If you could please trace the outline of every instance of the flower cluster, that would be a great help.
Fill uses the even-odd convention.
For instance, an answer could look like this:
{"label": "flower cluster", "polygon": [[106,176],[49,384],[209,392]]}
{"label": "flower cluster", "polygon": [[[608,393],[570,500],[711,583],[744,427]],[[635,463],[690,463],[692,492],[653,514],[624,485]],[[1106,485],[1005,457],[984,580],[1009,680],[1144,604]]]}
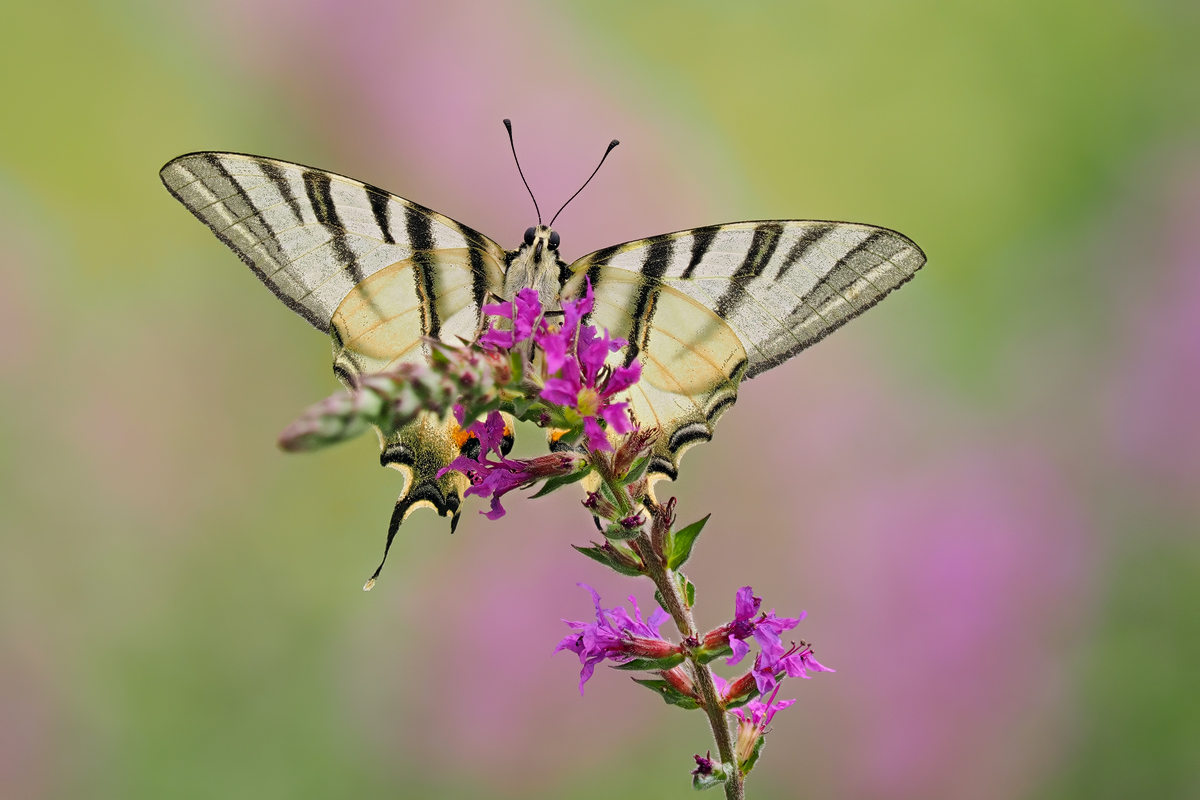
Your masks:
{"label": "flower cluster", "polygon": [[[696,668],[730,651],[726,664],[739,664],[749,651],[748,638],[758,643],[759,649],[752,670],[731,681],[712,674],[716,701],[722,710],[731,712],[738,722],[736,760],[742,776],[753,767],[774,714],[794,704],[796,700],[776,700],[783,676],[809,678],[807,671],[834,672],[816,661],[807,642],[785,648],[779,634],[796,627],[806,614],[793,618],[780,618],[773,611],[760,613],[761,598],[755,596],[751,587],[743,587],[736,594],[734,620],[702,636],[676,645],[664,639],[657,629],[669,616],[658,609],[645,624],[633,596],[634,617],[623,608],[603,609],[597,591],[581,583],[592,595],[597,617],[594,623],[563,620],[574,631],[560,642],[554,651],[568,650],[577,654],[581,662],[580,693],[598,663],[608,659],[621,669],[634,669],[657,672],[658,678],[636,681],[658,693],[670,704],[690,709],[702,708],[706,702],[690,672],[682,666],[685,658],[693,657]],[[696,780],[701,783],[727,779],[728,769],[697,755]]]}
{"label": "flower cluster", "polygon": [[388,371],[359,376],[348,391],[337,393],[310,407],[281,433],[278,441],[281,448],[290,452],[310,451],[354,438],[375,425],[385,437],[414,421],[420,413],[447,414],[454,408],[484,409],[496,402],[502,389],[512,378],[511,364],[497,354],[478,347],[454,348],[439,342],[430,342],[431,356],[429,363],[403,363]]}
{"label": "flower cluster", "polygon": [[[352,387],[313,406],[279,437],[282,448],[292,451],[311,450],[349,439],[375,426],[387,437],[415,420],[420,413],[454,414],[460,428],[479,443],[478,452],[465,452],[437,473],[460,472],[472,482],[463,494],[491,498],[486,517],[496,519],[506,514],[500,497],[517,488],[527,488],[544,480],[543,494],[590,475],[599,456],[614,451],[610,438],[631,434],[644,445],[655,431],[638,432],[630,417],[628,403],[614,399],[638,382],[641,365],[608,366],[605,360],[628,343],[582,322],[594,309],[594,294],[589,280],[582,298],[562,300],[560,311],[546,311],[534,289],[522,289],[511,302],[483,306],[485,316],[500,318],[475,342],[462,348],[429,340],[430,363],[405,363],[387,372],[359,376]],[[499,449],[507,424],[505,414],[555,430],[556,452],[529,460],[509,459]]]}
{"label": "flower cluster", "polygon": [[536,289],[522,289],[511,304],[492,304],[484,307],[484,313],[510,320],[511,330],[492,326],[480,339],[480,345],[496,350],[514,350],[528,340],[540,350],[545,376],[542,380],[538,399],[557,407],[558,417],[568,429],[581,426],[589,449],[595,451],[612,450],[608,435],[600,420],[613,434],[627,434],[633,430],[626,402],[613,402],[613,397],[634,385],[640,377],[640,363],[613,368],[605,364],[609,355],[624,348],[628,343],[590,325],[582,325],[582,320],[594,309],[594,294],[589,280],[583,297],[561,302],[561,324],[553,324],[542,307]]}
{"label": "flower cluster", "polygon": [[[350,390],[314,406],[282,434],[281,443],[288,450],[312,449],[348,438],[374,425],[387,435],[414,421],[421,412],[455,418],[461,453],[436,474],[460,473],[470,482],[463,494],[490,499],[490,509],[480,512],[494,520],[506,514],[501,499],[510,492],[542,484],[535,498],[586,478],[584,504],[604,539],[576,550],[622,575],[652,579],[658,606],[645,620],[632,595],[631,607],[603,608],[598,591],[582,583],[592,596],[596,619],[589,622],[563,620],[571,629],[554,650],[572,652],[580,659],[579,693],[605,660],[614,668],[651,674],[635,680],[678,708],[702,711],[708,719],[720,758],[696,755],[693,785],[700,790],[724,784],[728,797],[742,797],[744,779],[758,760],[774,716],[797,701],[778,699],[782,680],[831,670],[817,661],[808,642],[785,644],[783,635],[798,626],[806,614],[791,619],[761,610],[762,602],[748,585],[737,591],[732,620],[705,634],[697,632],[692,615],[697,589],[682,571],[709,517],[677,529],[674,498],[659,504],[649,490],[651,456],[661,433],[657,428],[639,428],[631,418],[629,403],[618,399],[641,379],[640,363],[631,359],[608,362],[629,343],[585,322],[596,304],[589,281],[583,297],[563,300],[558,310],[544,308],[535,289],[523,289],[509,302],[485,305],[482,312],[495,320],[475,342],[459,347],[429,341],[430,363],[402,365],[387,373],[361,376]],[[507,457],[514,418],[551,429],[552,453],[527,460]],[[723,656],[730,667],[744,662],[755,643],[759,649],[748,672],[728,681],[712,673],[708,664]],[[678,644],[660,634],[660,626],[670,618],[681,634]]]}
{"label": "flower cluster", "polygon": [[597,620],[593,623],[563,620],[574,632],[561,640],[553,652],[567,650],[578,654],[582,666],[579,685],[580,693],[584,692],[584,685],[591,677],[597,664],[606,659],[623,666],[638,660],[638,668],[649,668],[644,665],[651,661],[656,668],[669,669],[681,663],[685,659],[679,647],[665,640],[659,633],[659,627],[671,617],[664,611],[657,608],[645,623],[634,596],[628,598],[634,609],[633,617],[621,606],[606,610],[601,608],[599,593],[589,585],[579,583],[592,594]]}
{"label": "flower cluster", "polygon": [[754,596],[752,587],[742,587],[736,594],[734,619],[728,624],[706,634],[702,644],[708,652],[719,652],[727,647],[732,654],[725,663],[732,665],[740,663],[750,650],[746,640],[753,637],[760,649],[752,670],[759,692],[765,695],[774,688],[780,675],[808,678],[807,670],[818,672],[834,672],[817,662],[810,649],[804,642],[785,651],[780,634],[796,627],[807,615],[803,610],[797,618],[777,617],[774,610],[762,613],[755,619],[761,606],[761,598]]}

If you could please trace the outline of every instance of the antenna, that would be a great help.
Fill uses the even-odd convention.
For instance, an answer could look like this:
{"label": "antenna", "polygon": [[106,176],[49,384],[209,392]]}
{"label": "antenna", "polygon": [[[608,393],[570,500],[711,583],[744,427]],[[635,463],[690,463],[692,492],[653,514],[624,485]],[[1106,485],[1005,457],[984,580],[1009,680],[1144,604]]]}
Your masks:
{"label": "antenna", "polygon": [[513,141],[512,125],[510,119],[504,119],[503,122],[506,128],[510,140],[510,144],[518,170],[523,182],[526,187],[535,206],[538,218],[538,224],[541,225],[541,216],[536,199],[525,178],[521,169],[515,150],[515,145]]}
{"label": "antenna", "polygon": [[597,167],[577,192],[568,199],[554,216],[551,220],[550,225],[552,228],[554,222],[557,217],[574,198],[580,194],[599,170],[610,152],[619,144],[619,140],[614,139],[609,144]]}

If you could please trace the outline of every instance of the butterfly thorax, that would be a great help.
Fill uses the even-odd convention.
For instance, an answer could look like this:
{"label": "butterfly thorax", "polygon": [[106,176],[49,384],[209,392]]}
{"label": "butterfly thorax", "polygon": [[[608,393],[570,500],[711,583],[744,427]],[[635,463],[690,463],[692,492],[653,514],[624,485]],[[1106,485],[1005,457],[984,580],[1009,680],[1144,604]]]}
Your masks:
{"label": "butterfly thorax", "polygon": [[506,299],[511,299],[523,288],[537,289],[543,307],[554,309],[559,308],[561,286],[571,270],[558,254],[559,235],[547,226],[539,225],[526,230],[523,244],[517,250],[507,251],[508,262],[505,276],[503,294]]}

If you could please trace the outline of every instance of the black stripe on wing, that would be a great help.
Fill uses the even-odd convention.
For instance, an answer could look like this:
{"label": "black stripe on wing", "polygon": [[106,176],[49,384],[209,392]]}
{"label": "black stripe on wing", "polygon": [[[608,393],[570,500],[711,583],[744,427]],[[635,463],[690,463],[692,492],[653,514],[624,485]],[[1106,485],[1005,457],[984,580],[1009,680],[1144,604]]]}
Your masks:
{"label": "black stripe on wing", "polygon": [[[811,321],[819,321],[814,334],[796,339],[794,344],[754,364],[747,372],[746,379],[752,378],[790,359],[880,302],[889,294],[904,285],[915,276],[915,271],[904,274],[891,286],[883,288],[871,284],[876,291],[866,300],[849,291],[858,280],[870,283],[869,272],[890,260],[890,256],[876,253],[871,247],[898,240],[893,232],[878,229],[845,253],[803,299],[793,313],[801,316],[792,319],[792,330],[802,330]],[[854,263],[865,256],[873,256],[873,263],[866,269],[856,269]]]}
{"label": "black stripe on wing", "polygon": [[751,243],[742,263],[730,278],[730,285],[718,300],[714,311],[724,319],[728,319],[748,297],[744,283],[760,276],[774,254],[783,231],[782,223],[768,222],[755,227]]}
{"label": "black stripe on wing", "polygon": [[436,289],[434,280],[435,258],[432,252],[436,245],[433,234],[431,219],[409,207],[405,214],[406,231],[410,244],[414,251],[412,257],[417,293],[421,300],[422,326],[425,336],[437,339],[440,334],[440,324],[436,304]]}
{"label": "black stripe on wing", "polygon": [[262,161],[257,164],[264,175],[274,183],[288,207],[292,212],[297,226],[303,224],[302,208],[285,173],[275,164],[268,161]]}
{"label": "black stripe on wing", "polygon": [[680,277],[685,279],[690,278],[707,253],[722,226],[714,225],[695,229],[692,233],[692,247],[689,262]]}
{"label": "black stripe on wing", "polygon": [[307,196],[318,222],[331,234],[332,238],[329,244],[339,265],[350,274],[355,285],[363,279],[363,275],[354,252],[347,241],[345,228],[340,220],[335,202],[332,196],[332,184],[330,176],[326,173],[309,170],[303,173],[303,181]]}
{"label": "black stripe on wing", "polygon": [[818,245],[827,234],[834,229],[834,225],[824,224],[817,224],[802,233],[792,245],[785,257],[776,275],[776,281],[784,278],[795,264],[799,263],[810,250]]}
{"label": "black stripe on wing", "polygon": [[641,273],[644,278],[638,290],[630,315],[632,320],[625,360],[625,366],[632,364],[637,358],[645,344],[644,338],[648,333],[653,320],[654,300],[661,284],[660,280],[672,263],[675,246],[674,240],[666,236],[659,236],[651,243],[641,269]]}

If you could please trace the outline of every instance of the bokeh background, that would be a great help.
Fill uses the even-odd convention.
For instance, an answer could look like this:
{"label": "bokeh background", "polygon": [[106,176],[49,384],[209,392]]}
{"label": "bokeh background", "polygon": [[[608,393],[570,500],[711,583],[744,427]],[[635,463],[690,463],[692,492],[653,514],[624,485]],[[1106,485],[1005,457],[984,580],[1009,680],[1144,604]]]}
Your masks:
{"label": "bokeh background", "polygon": [[646,587],[606,573],[568,548],[595,536],[574,495],[518,503],[496,524],[468,510],[455,537],[428,511],[406,522],[378,588],[359,591],[379,556],[399,476],[381,469],[370,437],[315,456],[283,455],[273,438],[302,408],[334,389],[327,342],[278,302],[158,184],[157,168],[184,151],[227,148],[303,162],[362,178],[435,208],[514,246],[533,216],[499,121],[511,116],[528,179],[548,209],[573,192],[613,136],[624,144],[558,223],[569,259],[614,242],[720,221],[780,217],[858,220],[903,230],[929,253],[929,266],[893,298],[796,360],[749,383],[713,442],[690,453],[675,491],[685,521],[713,512],[692,567],[703,626],[728,620],[736,587],[749,583],[780,613],[810,612],[799,631],[838,672],[785,686],[800,702],[778,718],[750,792],[752,798],[1200,798],[1200,46],[1200,10],[1187,0],[944,2],[390,2],[386,0],[231,0],[4,3],[0,24],[0,790],[2,798],[689,798],[690,755],[710,747],[703,720],[663,704],[620,674],[601,670],[581,699],[572,657],[549,655],[567,619],[590,614],[584,579],[613,603]]}

